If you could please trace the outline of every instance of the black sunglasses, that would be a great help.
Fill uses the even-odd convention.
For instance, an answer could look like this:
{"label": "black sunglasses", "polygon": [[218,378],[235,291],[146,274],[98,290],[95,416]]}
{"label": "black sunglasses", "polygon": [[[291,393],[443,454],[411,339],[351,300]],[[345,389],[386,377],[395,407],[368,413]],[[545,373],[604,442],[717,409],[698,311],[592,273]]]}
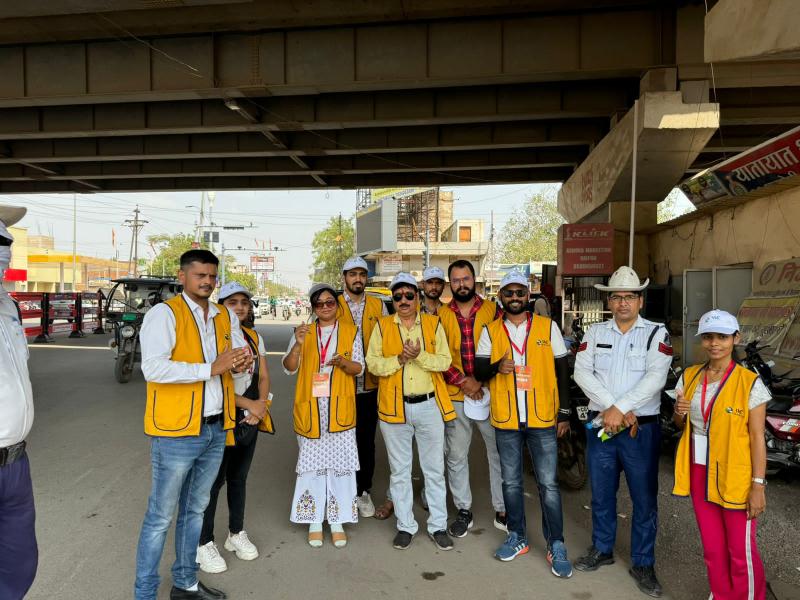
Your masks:
{"label": "black sunglasses", "polygon": [[416,293],[408,291],[410,292],[392,294],[392,297],[395,302],[400,302],[404,298],[410,301],[416,299]]}
{"label": "black sunglasses", "polygon": [[333,299],[329,299],[322,301],[318,301],[313,304],[316,309],[327,308],[331,308],[337,305],[337,301]]}
{"label": "black sunglasses", "polygon": [[518,298],[524,298],[528,296],[528,291],[524,289],[515,289],[511,290],[505,289],[501,291],[503,297],[507,298],[511,298],[516,295]]}

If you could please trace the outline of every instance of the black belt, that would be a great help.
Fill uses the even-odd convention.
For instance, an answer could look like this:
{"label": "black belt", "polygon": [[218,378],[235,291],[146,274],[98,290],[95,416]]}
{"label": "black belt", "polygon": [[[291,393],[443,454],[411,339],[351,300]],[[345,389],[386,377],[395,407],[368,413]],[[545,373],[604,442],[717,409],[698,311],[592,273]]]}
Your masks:
{"label": "black belt", "polygon": [[403,398],[404,402],[411,404],[424,402],[430,399],[435,398],[435,393],[428,393],[430,394],[416,395],[404,395]]}
{"label": "black belt", "polygon": [[6,466],[11,464],[22,458],[25,454],[26,442],[23,441],[16,444],[4,448],[0,448],[0,467]]}
{"label": "black belt", "polygon": [[[653,423],[658,421],[659,415],[645,415],[643,416],[636,416],[637,421],[639,425]],[[594,411],[589,411],[588,416],[588,421],[592,421],[600,412]]]}
{"label": "black belt", "polygon": [[217,414],[205,417],[204,416],[202,420],[203,424],[214,424],[221,421],[222,419],[222,413],[217,413]]}

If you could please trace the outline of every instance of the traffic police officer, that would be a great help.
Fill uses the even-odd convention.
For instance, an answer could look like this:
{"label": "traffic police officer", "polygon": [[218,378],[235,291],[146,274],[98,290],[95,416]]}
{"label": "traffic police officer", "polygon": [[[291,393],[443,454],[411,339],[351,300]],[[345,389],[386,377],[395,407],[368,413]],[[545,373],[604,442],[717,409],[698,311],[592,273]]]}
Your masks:
{"label": "traffic police officer", "polygon": [[591,326],[579,347],[573,377],[589,399],[589,417],[598,425],[587,433],[587,451],[592,493],[592,544],[586,555],[576,560],[575,569],[592,572],[603,565],[612,564],[617,522],[616,501],[620,472],[624,471],[633,504],[631,551],[632,567],[629,572],[641,591],[655,598],[663,594],[654,570],[657,518],[658,464],[660,449],[660,426],[658,421],[661,395],[673,355],[668,333],[663,325],[651,322],[638,315],[643,305],[642,291],[647,287],[649,280],[641,284],[638,275],[629,267],[623,266],[613,274],[607,286],[595,285],[597,289],[608,293],[608,307],[614,319]]}

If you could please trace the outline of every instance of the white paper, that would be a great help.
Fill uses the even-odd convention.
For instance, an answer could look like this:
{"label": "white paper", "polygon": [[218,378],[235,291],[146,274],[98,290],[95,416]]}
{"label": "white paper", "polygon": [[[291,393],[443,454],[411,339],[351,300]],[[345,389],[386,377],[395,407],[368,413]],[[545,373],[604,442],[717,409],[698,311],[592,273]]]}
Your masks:
{"label": "white paper", "polygon": [[693,434],[694,463],[700,465],[706,465],[707,451],[708,437],[703,435]]}

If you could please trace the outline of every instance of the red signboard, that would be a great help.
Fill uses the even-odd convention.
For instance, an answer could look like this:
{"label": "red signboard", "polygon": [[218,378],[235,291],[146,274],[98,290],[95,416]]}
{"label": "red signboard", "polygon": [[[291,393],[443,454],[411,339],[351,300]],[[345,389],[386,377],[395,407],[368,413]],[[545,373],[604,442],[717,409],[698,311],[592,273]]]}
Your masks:
{"label": "red signboard", "polygon": [[560,275],[583,276],[594,276],[607,275],[613,273],[613,256],[614,226],[609,223],[599,223],[595,224],[567,224],[563,225],[561,240],[562,248],[560,255],[562,259],[559,269]]}
{"label": "red signboard", "polygon": [[27,281],[27,269],[8,269],[4,272],[3,281],[16,282],[23,282]]}

